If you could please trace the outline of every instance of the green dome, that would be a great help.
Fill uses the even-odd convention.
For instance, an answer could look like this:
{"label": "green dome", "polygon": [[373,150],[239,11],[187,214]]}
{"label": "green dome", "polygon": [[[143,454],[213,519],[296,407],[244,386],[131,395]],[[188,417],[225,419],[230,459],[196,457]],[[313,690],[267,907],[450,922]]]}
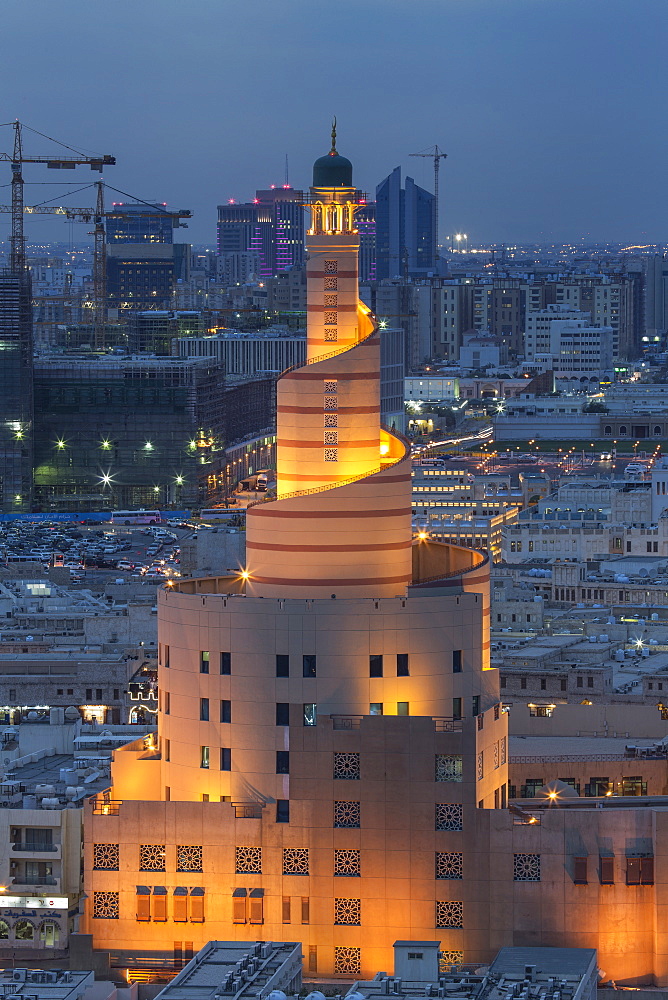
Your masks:
{"label": "green dome", "polygon": [[313,167],[313,188],[352,187],[352,163],[345,157],[339,155],[335,150],[317,159]]}

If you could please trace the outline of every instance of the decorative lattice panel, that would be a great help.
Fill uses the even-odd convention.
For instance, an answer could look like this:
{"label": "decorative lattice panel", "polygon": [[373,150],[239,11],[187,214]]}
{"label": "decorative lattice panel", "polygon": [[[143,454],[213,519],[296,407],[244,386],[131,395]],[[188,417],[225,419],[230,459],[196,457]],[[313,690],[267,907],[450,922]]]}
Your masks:
{"label": "decorative lattice panel", "polygon": [[335,752],[333,766],[333,779],[359,780],[360,776],[360,754],[356,752]]}
{"label": "decorative lattice panel", "polygon": [[202,846],[186,845],[177,846],[177,871],[182,872],[203,872],[203,851]]}
{"label": "decorative lattice panel", "polygon": [[285,848],[283,851],[283,874],[305,875],[309,875],[309,852],[308,848]]}
{"label": "decorative lattice panel", "polygon": [[343,876],[356,877],[361,875],[361,854],[360,850],[338,849],[334,853],[334,876]]}
{"label": "decorative lattice panel", "polygon": [[435,754],[435,780],[439,782],[462,782],[463,766],[463,760],[462,755],[457,755]]}
{"label": "decorative lattice panel", "polygon": [[324,427],[332,427],[336,428],[338,425],[338,414],[334,413],[326,413],[324,416]]}
{"label": "decorative lattice panel", "polygon": [[438,803],[435,807],[435,829],[449,831],[462,831],[463,808],[461,804],[443,803]]}
{"label": "decorative lattice panel", "polygon": [[436,928],[463,928],[463,901],[436,901]]}
{"label": "decorative lattice panel", "polygon": [[338,431],[334,430],[335,431],[324,431],[324,445],[338,445]]}
{"label": "decorative lattice panel", "polygon": [[449,972],[452,966],[459,966],[463,964],[464,959],[464,955],[463,951],[455,950],[449,950],[440,952],[439,965],[439,973],[442,974]]}
{"label": "decorative lattice panel", "polygon": [[324,338],[325,342],[336,342],[338,339],[338,332],[337,328],[327,327],[329,328],[325,328],[324,334]]}
{"label": "decorative lattice panel", "polygon": [[237,874],[262,874],[262,847],[236,847],[235,852],[235,869]]}
{"label": "decorative lattice panel", "polygon": [[327,258],[324,262],[324,274],[336,274],[338,269],[338,262],[335,260],[327,260]]}
{"label": "decorative lattice panel", "polygon": [[325,380],[324,383],[323,389],[325,393],[337,393],[337,380]]}
{"label": "decorative lattice panel", "polygon": [[482,780],[484,776],[484,761],[483,752],[477,753],[477,779]]}
{"label": "decorative lattice panel", "polygon": [[337,324],[337,311],[324,311],[324,324]]}
{"label": "decorative lattice panel", "polygon": [[93,917],[101,919],[119,919],[119,892],[115,891],[95,891],[93,894]]}
{"label": "decorative lattice panel", "polygon": [[338,279],[335,277],[326,277],[324,280],[324,288],[327,290],[338,290]]}
{"label": "decorative lattice panel", "polygon": [[359,828],[361,816],[360,801],[334,801],[334,828]]}
{"label": "decorative lattice panel", "polygon": [[324,411],[336,411],[338,408],[338,400],[336,395],[324,395]]}
{"label": "decorative lattice panel", "polygon": [[338,461],[338,452],[337,448],[324,448],[324,462],[334,462]]}
{"label": "decorative lattice panel", "polygon": [[360,948],[350,947],[335,947],[335,955],[334,968],[335,974],[348,975],[359,975],[361,972],[361,952]]}
{"label": "decorative lattice panel", "polygon": [[494,768],[499,768],[499,742],[495,742],[493,749],[493,760]]}
{"label": "decorative lattice panel", "polygon": [[360,925],[361,921],[361,899],[349,899],[335,898],[334,902],[335,924],[354,925]]}
{"label": "decorative lattice panel", "polygon": [[140,863],[139,868],[143,871],[165,871],[165,845],[140,845]]}
{"label": "decorative lattice panel", "polygon": [[501,765],[505,765],[507,758],[507,746],[506,737],[503,737],[500,742],[500,761]]}
{"label": "decorative lattice panel", "polygon": [[513,875],[515,881],[541,881],[541,856],[538,854],[514,854]]}
{"label": "decorative lattice panel", "polygon": [[463,877],[463,854],[456,852],[436,852],[435,859],[435,879],[450,879],[461,880]]}
{"label": "decorative lattice panel", "polygon": [[93,851],[93,868],[97,870],[102,870],[119,871],[119,844],[94,844]]}
{"label": "decorative lattice panel", "polygon": [[338,304],[338,296],[335,294],[325,294],[324,299],[324,306],[336,308]]}

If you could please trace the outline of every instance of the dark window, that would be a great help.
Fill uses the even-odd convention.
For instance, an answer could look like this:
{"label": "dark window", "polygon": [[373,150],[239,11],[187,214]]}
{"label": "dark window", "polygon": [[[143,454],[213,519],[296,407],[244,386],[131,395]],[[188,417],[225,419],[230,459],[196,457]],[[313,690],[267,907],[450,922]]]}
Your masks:
{"label": "dark window", "polygon": [[588,857],[574,857],[574,871],[573,880],[575,884],[582,885],[586,885],[588,881],[587,875]]}
{"label": "dark window", "polygon": [[276,726],[285,726],[289,725],[289,703],[276,703]]}
{"label": "dark window", "polygon": [[97,688],[96,691],[96,699],[101,700],[103,695],[102,690],[101,688]]}
{"label": "dark window", "polygon": [[291,901],[289,896],[282,896],[282,922],[289,924],[291,921]]}
{"label": "dark window", "polygon": [[587,679],[587,687],[592,688],[593,688],[594,684],[594,680],[593,676],[588,676]]}
{"label": "dark window", "polygon": [[576,687],[580,688],[583,687],[583,678],[582,676],[578,676],[576,680]]}
{"label": "dark window", "polygon": [[500,687],[502,688],[506,688],[507,682],[506,677],[502,675],[500,677]]}
{"label": "dark window", "polygon": [[204,674],[209,674],[210,656],[210,651],[200,651],[200,672]]}
{"label": "dark window", "polygon": [[276,751],[276,774],[289,774],[289,751],[281,750]]}
{"label": "dark window", "polygon": [[541,677],[540,682],[540,689],[544,691],[545,689],[546,691],[546,679]]}
{"label": "dark window", "polygon": [[316,677],[316,656],[313,654],[305,654],[303,657],[303,677]]}
{"label": "dark window", "polygon": [[231,748],[220,748],[220,771],[231,771]]}
{"label": "dark window", "polygon": [[163,659],[165,668],[170,668],[170,649],[169,645],[163,645]]}
{"label": "dark window", "polygon": [[231,675],[231,652],[220,652],[220,675]]}
{"label": "dark window", "polygon": [[[91,702],[92,699],[92,688],[86,688],[86,699]],[[10,689],[10,699],[16,698],[16,694],[15,689]]]}
{"label": "dark window", "polygon": [[289,655],[285,654],[276,654],[276,677],[281,677],[285,678],[289,677]]}
{"label": "dark window", "polygon": [[567,689],[567,680],[563,677],[560,681],[560,690],[562,691],[566,691]]}
{"label": "dark window", "polygon": [[520,685],[521,689],[526,689],[527,685],[527,681],[525,677],[520,678]]}
{"label": "dark window", "polygon": [[474,717],[480,715],[480,696],[477,695],[472,697],[472,714]]}
{"label": "dark window", "polygon": [[383,655],[370,655],[369,660],[369,677],[383,677]]}
{"label": "dark window", "polygon": [[457,720],[461,720],[462,716],[462,701],[461,697],[457,698],[452,698],[452,715],[453,719]]}
{"label": "dark window", "polygon": [[278,799],[276,803],[276,823],[289,823],[289,800]]}
{"label": "dark window", "polygon": [[200,698],[200,721],[209,721],[209,698]]}
{"label": "dark window", "polygon": [[210,748],[207,746],[200,746],[200,767],[207,769],[210,767]]}
{"label": "dark window", "polygon": [[626,876],[626,885],[654,885],[654,858],[627,857]]}
{"label": "dark window", "polygon": [[165,692],[164,697],[164,712],[166,715],[170,715],[170,692]]}
{"label": "dark window", "polygon": [[220,705],[220,723],[231,723],[231,700],[221,700]]}
{"label": "dark window", "polygon": [[397,653],[397,676],[409,676],[409,659],[407,653]]}
{"label": "dark window", "polygon": [[310,912],[309,897],[302,897],[301,902],[301,924],[308,924],[310,920]]}
{"label": "dark window", "polygon": [[462,650],[453,650],[452,655],[452,669],[453,673],[458,673],[462,671]]}

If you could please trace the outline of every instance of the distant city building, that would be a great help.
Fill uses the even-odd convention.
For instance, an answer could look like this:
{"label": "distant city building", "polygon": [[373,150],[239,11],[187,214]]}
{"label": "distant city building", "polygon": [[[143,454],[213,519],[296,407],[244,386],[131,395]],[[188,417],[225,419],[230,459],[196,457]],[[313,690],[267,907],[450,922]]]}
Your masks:
{"label": "distant city building", "polygon": [[375,202],[368,202],[358,208],[355,215],[355,219],[360,239],[359,266],[359,276],[360,282],[372,281],[376,280],[376,207]]}
{"label": "distant city building", "polygon": [[222,285],[243,284],[258,277],[261,271],[261,259],[259,253],[246,251],[220,253],[216,259],[216,281]]}
{"label": "distant city building", "polygon": [[178,349],[173,352],[173,342],[189,336],[195,336],[204,331],[201,312],[189,310],[148,310],[132,314],[128,324],[128,348],[131,354],[150,353],[163,356],[178,355]]}
{"label": "distant city building", "polygon": [[285,185],[264,190],[258,190],[253,202],[237,204],[233,200],[218,207],[217,244],[218,253],[226,257],[230,254],[253,254],[259,261],[259,277],[266,278],[304,262],[304,192]]}
{"label": "distant city building", "polygon": [[106,273],[108,317],[114,320],[124,313],[141,310],[169,308],[176,280],[187,280],[190,260],[190,249],[188,244],[173,243],[174,217],[164,204],[120,203],[113,206],[113,214],[108,214],[106,224]]}
{"label": "distant city building", "polygon": [[589,314],[561,305],[553,304],[540,311],[526,313],[525,361],[543,370],[553,370],[556,377],[577,377],[595,375],[612,375],[613,363],[613,342],[614,332],[611,326],[592,326]]}
{"label": "distant city building", "polygon": [[434,195],[417,185],[411,177],[407,177],[403,189],[401,181],[401,168],[397,167],[376,187],[376,279],[393,278],[397,276],[424,276],[436,270],[437,264],[433,257],[435,216]]}
{"label": "distant city building", "polygon": [[242,375],[256,375],[261,372],[279,373],[290,367],[304,364],[306,356],[306,332],[290,332],[284,327],[266,329],[250,333],[231,330],[221,330],[212,335],[195,337],[184,337],[177,343],[180,358],[204,358],[215,359],[227,374]]}
{"label": "distant city building", "polygon": [[0,369],[0,385],[2,392],[2,401],[0,405],[0,503],[3,510],[29,510],[32,496],[33,399],[32,372],[33,360],[31,295],[31,283],[29,273],[15,274],[8,270],[0,270],[0,349],[2,353],[2,363]]}

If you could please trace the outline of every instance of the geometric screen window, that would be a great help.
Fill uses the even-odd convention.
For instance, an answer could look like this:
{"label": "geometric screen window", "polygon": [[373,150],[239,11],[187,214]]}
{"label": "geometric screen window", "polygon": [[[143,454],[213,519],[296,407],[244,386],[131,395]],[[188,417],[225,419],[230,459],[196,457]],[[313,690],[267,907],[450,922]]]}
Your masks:
{"label": "geometric screen window", "polygon": [[119,919],[119,893],[116,891],[95,891],[93,894],[93,917],[103,919]]}
{"label": "geometric screen window", "polygon": [[324,331],[324,338],[325,342],[336,342],[338,338],[337,333],[337,328],[333,327],[327,327]]}
{"label": "geometric screen window", "polygon": [[457,966],[463,964],[463,951],[456,950],[440,951],[439,966],[439,974],[443,975],[449,972],[452,965]]}
{"label": "geometric screen window", "polygon": [[304,875],[309,875],[309,853],[308,848],[283,848],[283,874]]}
{"label": "geometric screen window", "polygon": [[441,782],[462,782],[462,773],[463,761],[461,755],[457,755],[435,754],[435,780]]}
{"label": "geometric screen window", "polygon": [[462,869],[463,863],[463,857],[462,853],[445,852],[436,852],[435,875],[436,879],[452,879],[461,880],[463,877]]}
{"label": "geometric screen window", "polygon": [[334,801],[334,828],[360,828],[360,802],[356,801]]}
{"label": "geometric screen window", "polygon": [[141,871],[165,871],[165,845],[140,845],[140,863],[139,867]]}
{"label": "geometric screen window", "polygon": [[338,264],[337,260],[325,259],[324,262],[324,274],[336,274],[338,269]]}
{"label": "geometric screen window", "polygon": [[436,901],[436,928],[463,928],[463,901]]}
{"label": "geometric screen window", "polygon": [[514,854],[513,876],[515,881],[541,881],[541,856],[538,854],[525,854]]}
{"label": "geometric screen window", "polygon": [[461,804],[443,803],[438,803],[435,808],[436,812],[435,821],[435,830],[462,831],[462,820],[463,808]]}
{"label": "geometric screen window", "polygon": [[360,754],[356,752],[334,752],[334,760],[333,775],[334,779],[353,780],[359,780],[360,776]]}
{"label": "geometric screen window", "polygon": [[335,974],[346,975],[359,975],[361,971],[361,955],[360,948],[356,947],[340,947],[335,947],[335,966],[334,970]]}
{"label": "geometric screen window", "polygon": [[342,899],[338,898],[334,900],[335,908],[335,917],[334,924],[340,924],[360,926],[361,921],[361,899]]}
{"label": "geometric screen window", "polygon": [[259,847],[236,847],[235,852],[235,868],[236,874],[262,874],[262,849]]}
{"label": "geometric screen window", "polygon": [[360,850],[356,849],[337,849],[334,853],[335,864],[334,865],[334,876],[342,876],[357,877],[361,875],[360,863]]}
{"label": "geometric screen window", "polygon": [[119,844],[94,844],[94,856],[93,867],[97,870],[102,870],[119,871]]}
{"label": "geometric screen window", "polygon": [[177,848],[177,871],[182,872],[203,872],[202,861],[202,846],[180,845]]}

